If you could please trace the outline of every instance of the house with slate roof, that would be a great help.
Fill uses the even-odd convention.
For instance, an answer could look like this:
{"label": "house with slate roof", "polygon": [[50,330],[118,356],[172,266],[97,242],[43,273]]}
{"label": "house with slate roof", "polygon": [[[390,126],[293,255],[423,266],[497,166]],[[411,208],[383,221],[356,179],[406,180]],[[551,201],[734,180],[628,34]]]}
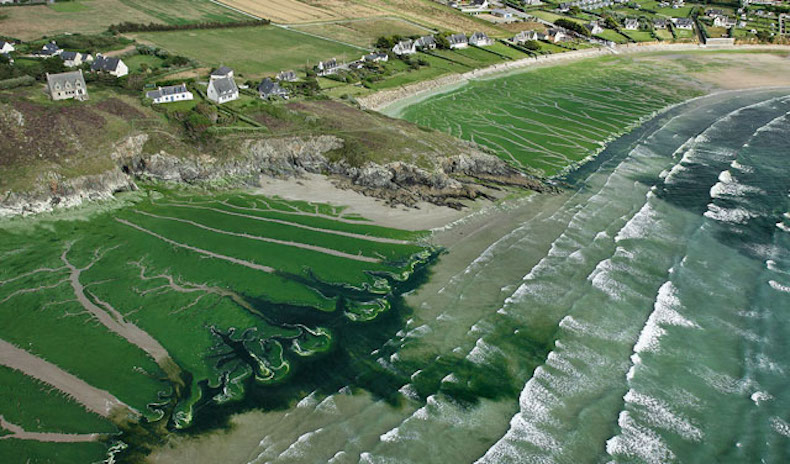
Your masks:
{"label": "house with slate roof", "polygon": [[63,49],[59,48],[55,41],[52,41],[42,46],[42,49],[34,53],[34,55],[42,57],[49,57],[56,56],[63,52]]}
{"label": "house with slate roof", "polygon": [[437,45],[436,41],[434,37],[429,35],[430,36],[425,36],[418,38],[415,42],[416,47],[420,49],[426,50],[431,50],[435,49]]}
{"label": "house with slate roof", "polygon": [[469,43],[467,36],[464,34],[454,34],[447,37],[451,49],[460,49],[468,47]]}
{"label": "house with slate roof", "polygon": [[235,100],[239,98],[239,89],[235,82],[233,71],[229,68],[223,66],[212,74],[207,90],[207,95],[208,99],[220,104]]}
{"label": "house with slate roof", "polygon": [[337,72],[340,68],[336,58],[332,58],[332,59],[320,62],[318,64],[316,67],[319,76],[323,76],[333,74]]}
{"label": "house with slate roof", "polygon": [[679,29],[691,30],[693,29],[693,25],[694,23],[692,19],[688,18],[673,18],[672,21],[674,22],[674,26]]}
{"label": "house with slate roof", "polygon": [[88,93],[82,70],[55,74],[46,73],[47,83],[47,91],[51,98],[56,101],[68,99],[75,99],[81,101],[88,99]]}
{"label": "house with slate roof", "polygon": [[520,32],[514,36],[511,40],[514,43],[518,44],[522,44],[528,41],[533,41],[540,40],[538,32],[531,30],[526,30]]}
{"label": "house with slate roof", "polygon": [[101,54],[97,54],[90,69],[95,72],[104,72],[119,78],[128,75],[129,71],[127,66],[120,58],[114,57],[106,57]]}
{"label": "house with slate roof", "polygon": [[277,98],[277,97],[287,99],[289,94],[288,90],[281,87],[278,83],[273,81],[269,78],[265,78],[258,86],[258,90],[260,98],[264,99]]}
{"label": "house with slate roof", "polygon": [[638,19],[634,18],[626,18],[624,24],[624,29],[627,30],[638,30],[639,28],[639,23]]}
{"label": "house with slate roof", "polygon": [[278,81],[290,82],[294,82],[298,80],[298,78],[294,71],[290,70],[291,71],[283,71],[277,74],[276,79]]}
{"label": "house with slate roof", "polygon": [[149,91],[146,93],[146,97],[153,100],[152,104],[158,104],[182,101],[186,101],[193,100],[194,96],[188,89],[185,83],[177,85],[161,87],[159,87],[155,90]]}
{"label": "house with slate roof", "polygon": [[483,32],[475,32],[469,37],[468,41],[471,45],[480,47],[489,46],[493,45],[494,41]]}
{"label": "house with slate roof", "polygon": [[230,68],[226,66],[221,66],[221,67],[212,72],[210,76],[211,80],[215,79],[230,78],[234,78],[234,71]]}
{"label": "house with slate roof", "polygon": [[59,56],[64,63],[64,66],[69,67],[75,67],[80,66],[84,63],[92,62],[93,60],[92,55],[78,52],[68,51],[63,51]]}
{"label": "house with slate roof", "polygon": [[15,47],[13,43],[5,41],[0,41],[0,54],[6,54],[15,51]]}
{"label": "house with slate roof", "polygon": [[403,40],[394,46],[392,50],[396,55],[409,55],[417,53],[415,42],[411,40]]}
{"label": "house with slate roof", "polygon": [[370,63],[371,62],[388,62],[388,54],[380,52],[378,53],[374,52],[363,56],[362,61]]}

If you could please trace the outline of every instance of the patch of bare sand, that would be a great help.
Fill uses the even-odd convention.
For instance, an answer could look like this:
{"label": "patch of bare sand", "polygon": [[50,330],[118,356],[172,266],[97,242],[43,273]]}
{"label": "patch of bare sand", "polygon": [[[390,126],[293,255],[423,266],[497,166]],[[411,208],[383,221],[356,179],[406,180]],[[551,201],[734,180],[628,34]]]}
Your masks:
{"label": "patch of bare sand", "polygon": [[256,192],[268,196],[278,196],[287,200],[307,201],[325,203],[337,206],[347,206],[346,213],[354,213],[368,219],[381,226],[411,230],[424,230],[442,227],[467,215],[471,211],[465,210],[460,211],[447,207],[439,206],[428,203],[420,203],[417,209],[400,206],[394,207],[387,205],[382,201],[350,190],[339,189],[325,176],[312,174],[300,179],[289,179],[285,180],[266,177],[261,179],[261,188]]}
{"label": "patch of bare sand", "polygon": [[786,53],[721,53],[709,52],[705,54],[693,55],[694,62],[703,65],[710,65],[708,69],[688,72],[691,76],[715,87],[725,90],[735,90],[768,87],[779,87],[790,86],[790,54]]}
{"label": "patch of bare sand", "polygon": [[53,364],[13,345],[0,339],[0,364],[19,371],[31,377],[35,378],[56,388],[84,406],[89,410],[104,417],[109,417],[116,408],[121,407],[131,411],[132,409],[109,392],[96,388]]}
{"label": "patch of bare sand", "polygon": [[1,414],[0,417],[0,427],[12,433],[6,435],[0,436],[0,440],[12,438],[23,440],[30,440],[43,442],[64,443],[70,443],[89,442],[96,441],[100,438],[100,434],[93,433],[89,434],[75,434],[44,432],[30,432],[23,429],[22,427],[7,421]]}

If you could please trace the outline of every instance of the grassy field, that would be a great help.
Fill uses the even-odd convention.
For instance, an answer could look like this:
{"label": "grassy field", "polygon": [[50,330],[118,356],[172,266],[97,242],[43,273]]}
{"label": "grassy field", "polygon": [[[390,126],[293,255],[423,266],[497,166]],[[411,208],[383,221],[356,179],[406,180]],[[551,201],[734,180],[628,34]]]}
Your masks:
{"label": "grassy field", "polygon": [[660,72],[651,66],[627,59],[603,58],[570,65],[536,70],[502,78],[471,83],[454,91],[433,97],[405,109],[400,116],[410,121],[477,142],[494,150],[504,159],[549,176],[557,173],[570,164],[581,160],[598,150],[604,140],[622,132],[638,119],[670,104],[698,94],[696,90],[679,85],[664,78],[666,71]]}
{"label": "grassy field", "polygon": [[68,2],[10,8],[4,8],[0,20],[0,30],[5,35],[25,40],[31,40],[46,36],[79,32],[84,34],[103,32],[111,25],[123,22],[180,24],[205,21],[230,21],[250,18],[205,0],[170,0],[163,2],[156,0],[75,0]]}
{"label": "grassy field", "polygon": [[[331,349],[342,350],[336,337],[360,331],[388,311],[397,289],[411,278],[414,268],[432,257],[431,251],[413,242],[423,234],[379,227],[338,207],[315,203],[291,202],[241,193],[193,194],[148,190],[149,195],[131,195],[123,208],[72,221],[50,219],[12,222],[0,226],[0,252],[4,265],[0,273],[0,338],[110,393],[154,421],[185,428],[195,420],[194,405],[219,405],[242,400],[246,390],[281,384],[304,365]],[[0,396],[0,415],[29,431],[63,433],[116,433],[114,424],[87,412],[77,402],[60,394],[57,385],[44,385],[22,373],[0,366],[0,387],[5,391],[19,389],[19,394]],[[123,333],[111,332],[112,325],[97,318],[97,310],[110,312],[159,342],[183,375],[181,387]],[[42,444],[0,439],[0,458],[28,453],[32,456],[54,452],[82,456],[65,462],[95,462],[107,444]],[[72,278],[83,288],[85,300],[79,300]]]}
{"label": "grassy field", "polygon": [[672,32],[666,29],[657,29],[655,32],[659,39],[667,41],[669,41],[673,40],[673,37]]}
{"label": "grassy field", "polygon": [[609,40],[616,43],[626,43],[627,39],[621,34],[614,30],[610,29],[606,29],[601,33],[596,35],[606,40]]}
{"label": "grassy field", "polygon": [[623,33],[633,40],[637,42],[647,42],[656,40],[649,31],[625,31],[624,29]]}
{"label": "grassy field", "polygon": [[431,33],[424,28],[418,27],[403,20],[395,18],[369,18],[371,19],[354,20],[338,22],[298,25],[292,28],[330,39],[352,44],[363,47],[371,47],[379,37],[396,35],[407,36]]}
{"label": "grassy field", "polygon": [[237,74],[249,79],[289,69],[302,69],[306,66],[312,67],[319,61],[336,57],[340,59],[357,59],[365,51],[273,26],[243,28],[142,33],[133,35],[139,40],[156,45],[173,53],[191,58],[207,66],[214,67],[222,64],[234,68]]}

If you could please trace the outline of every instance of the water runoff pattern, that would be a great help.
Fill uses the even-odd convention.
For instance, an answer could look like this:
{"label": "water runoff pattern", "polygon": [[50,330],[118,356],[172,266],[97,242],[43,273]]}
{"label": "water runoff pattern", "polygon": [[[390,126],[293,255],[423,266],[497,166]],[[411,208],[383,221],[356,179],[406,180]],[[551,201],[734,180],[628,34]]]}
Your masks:
{"label": "water runoff pattern", "polygon": [[379,366],[409,380],[399,389],[404,401],[396,405],[344,389],[328,396],[309,394],[290,410],[268,413],[256,423],[260,442],[245,458],[249,463],[326,462],[400,463],[737,462],[785,462],[790,456],[790,386],[786,356],[790,335],[790,163],[790,96],[774,91],[719,94],[692,101],[659,117],[611,145],[600,157],[567,179],[572,188],[562,195],[535,197],[521,210],[519,224],[488,247],[471,264],[450,276],[439,275],[411,300],[417,307],[405,328],[371,353]]}

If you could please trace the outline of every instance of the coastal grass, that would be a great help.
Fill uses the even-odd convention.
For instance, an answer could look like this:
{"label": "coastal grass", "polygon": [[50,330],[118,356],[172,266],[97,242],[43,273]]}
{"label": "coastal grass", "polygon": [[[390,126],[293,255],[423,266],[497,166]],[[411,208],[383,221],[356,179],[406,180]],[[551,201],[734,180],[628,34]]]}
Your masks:
{"label": "coastal grass", "polygon": [[213,67],[219,64],[229,66],[235,70],[236,74],[248,78],[258,77],[288,69],[302,69],[316,65],[319,61],[336,57],[340,60],[355,59],[364,52],[363,50],[271,25],[228,29],[215,29],[138,33],[132,36],[145,43],[151,43],[172,53],[191,58],[203,65]]}
{"label": "coastal grass", "polygon": [[399,18],[375,17],[345,21],[295,25],[291,28],[322,37],[368,48],[372,46],[379,37],[396,35],[405,37],[430,33],[425,28],[417,26]]}
{"label": "coastal grass", "polygon": [[107,451],[107,445],[102,442],[68,443],[54,443],[10,438],[0,440],[0,462],[7,464],[18,464],[41,463],[49,464],[72,463],[90,463],[101,462],[106,459]]}
{"label": "coastal grass", "polygon": [[166,24],[179,25],[201,22],[224,22],[245,21],[251,18],[228,8],[226,8],[208,0],[170,0],[163,2],[156,0],[119,0],[124,4]]}

